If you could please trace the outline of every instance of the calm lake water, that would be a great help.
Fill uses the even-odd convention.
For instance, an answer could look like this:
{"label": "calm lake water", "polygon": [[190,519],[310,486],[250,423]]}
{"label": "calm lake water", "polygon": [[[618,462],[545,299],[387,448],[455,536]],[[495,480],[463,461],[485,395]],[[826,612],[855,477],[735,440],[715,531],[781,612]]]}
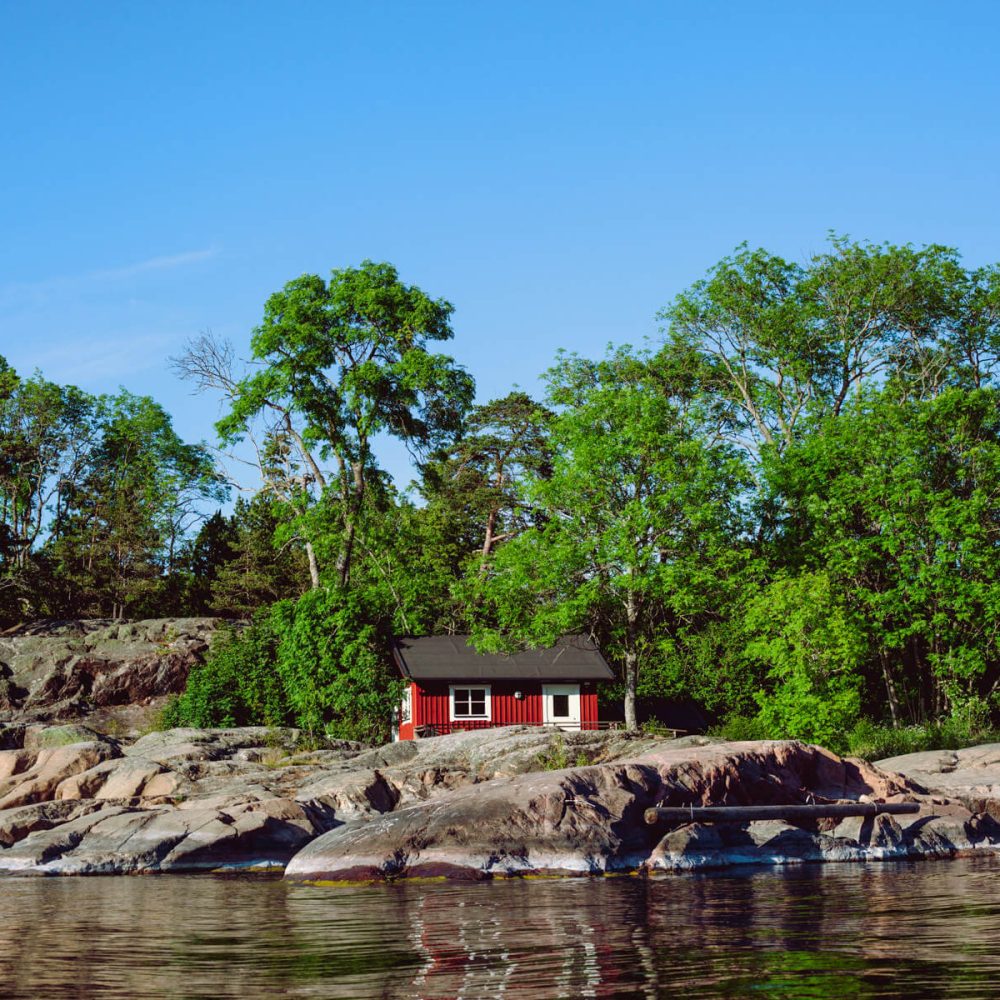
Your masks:
{"label": "calm lake water", "polygon": [[642,997],[999,997],[1000,993],[1000,858],[911,864],[837,865],[637,878],[510,881],[479,884],[433,883],[345,888],[288,885],[274,878],[199,876],[76,878],[3,878],[0,887],[0,997],[202,998],[255,997]]}

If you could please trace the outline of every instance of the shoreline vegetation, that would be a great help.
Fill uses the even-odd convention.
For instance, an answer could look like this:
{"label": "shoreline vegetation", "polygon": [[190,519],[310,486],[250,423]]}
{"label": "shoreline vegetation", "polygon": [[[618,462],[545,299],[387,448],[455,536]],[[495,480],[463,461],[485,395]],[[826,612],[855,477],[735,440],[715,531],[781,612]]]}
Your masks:
{"label": "shoreline vegetation", "polygon": [[[199,669],[225,622],[210,617],[131,622],[83,621],[38,624],[0,635],[0,662],[7,664],[5,721],[0,721],[0,873],[49,875],[272,870],[302,881],[364,882],[429,877],[462,879],[657,872],[757,864],[879,860],[995,853],[1000,846],[1000,743],[952,751],[940,748],[869,763],[803,742],[693,735],[671,740],[649,728],[574,732],[539,726],[510,726],[379,745],[291,727],[162,727],[173,708],[166,691],[183,692],[189,672]],[[852,806],[876,803],[916,807],[915,815],[707,824],[694,821],[651,826],[645,817],[649,808],[700,805],[818,805]]]}
{"label": "shoreline vegetation", "polygon": [[[269,298],[246,351],[204,334],[173,360],[178,375],[221,401],[223,416],[209,432],[219,447],[182,442],[156,401],[128,393],[97,397],[0,364],[0,629],[31,621],[218,615],[232,620],[161,718],[165,727],[294,727],[321,738],[383,742],[401,689],[386,653],[391,636],[470,632],[482,650],[549,644],[566,632],[591,634],[619,676],[603,695],[637,728],[645,698],[691,699],[731,738],[800,740],[869,758],[997,741],[1000,673],[1000,266],[967,268],[951,247],[869,244],[834,235],[825,249],[799,264],[744,244],[659,313],[660,334],[644,347],[613,344],[602,359],[558,354],[538,401],[521,391],[475,406],[473,377],[437,348],[452,337],[452,304],[405,283],[390,264],[372,262],[293,280]],[[401,491],[380,466],[379,447],[389,436],[403,442],[415,459],[415,482]],[[224,515],[234,464],[253,466],[257,488]],[[17,702],[6,664],[0,667],[0,710]]]}

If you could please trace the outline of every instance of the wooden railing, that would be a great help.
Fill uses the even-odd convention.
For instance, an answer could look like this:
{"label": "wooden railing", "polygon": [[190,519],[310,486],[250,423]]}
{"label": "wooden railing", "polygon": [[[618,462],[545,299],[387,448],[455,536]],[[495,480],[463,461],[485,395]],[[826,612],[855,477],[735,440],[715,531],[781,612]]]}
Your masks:
{"label": "wooden railing", "polygon": [[[425,723],[415,727],[416,737],[421,738],[440,736],[460,732],[514,726],[546,727],[554,730],[591,732],[606,730],[623,730],[626,726],[620,721],[550,722],[546,723],[526,722],[515,723],[486,720],[473,720],[469,719],[438,723]],[[645,726],[644,731],[654,735],[668,735],[672,738],[683,735],[686,731],[667,727],[653,727]]]}

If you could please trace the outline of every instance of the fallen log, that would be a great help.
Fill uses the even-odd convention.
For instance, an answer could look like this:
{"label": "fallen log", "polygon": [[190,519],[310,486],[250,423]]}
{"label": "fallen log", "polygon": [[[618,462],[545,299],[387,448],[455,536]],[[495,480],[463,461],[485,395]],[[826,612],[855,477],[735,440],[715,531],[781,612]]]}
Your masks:
{"label": "fallen log", "polygon": [[822,804],[749,806],[701,806],[655,807],[645,810],[644,816],[647,824],[652,825],[661,822],[687,823],[696,822],[741,822],[771,820],[797,820],[852,817],[856,816],[871,817],[881,814],[912,814],[920,811],[920,803],[874,803],[851,802]]}

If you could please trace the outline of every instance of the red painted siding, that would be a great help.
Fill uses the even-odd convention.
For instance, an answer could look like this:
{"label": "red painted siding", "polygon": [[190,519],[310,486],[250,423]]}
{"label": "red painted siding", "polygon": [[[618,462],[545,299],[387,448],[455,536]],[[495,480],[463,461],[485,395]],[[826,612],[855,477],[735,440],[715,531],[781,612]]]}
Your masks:
{"label": "red painted siding", "polygon": [[411,740],[415,738],[415,720],[416,708],[419,699],[417,683],[410,681],[411,701],[411,717],[409,722],[400,723],[398,729],[398,740]]}
{"label": "red painted siding", "polygon": [[[492,726],[522,724],[542,724],[542,702],[540,685],[524,682],[518,684],[506,681],[479,682],[469,681],[470,686],[489,683],[491,690],[492,714],[489,721]],[[450,685],[461,685],[463,681],[446,681],[442,682],[428,682],[418,688],[418,700],[417,725],[450,725]],[[468,723],[458,723],[461,727],[480,728],[486,724],[470,719]],[[514,693],[519,690],[525,695],[521,700],[515,698]]]}
{"label": "red painted siding", "polygon": [[[454,685],[480,686],[488,682],[474,681],[447,681],[412,683],[413,699],[412,723],[400,726],[399,739],[413,739],[421,727],[433,726],[446,733],[450,729],[477,729],[519,724],[538,725],[543,724],[542,683],[537,681],[491,681],[491,720],[451,721],[450,716],[450,687]],[[597,695],[594,683],[582,683],[580,697],[581,729],[596,729],[598,721]],[[514,698],[515,691],[522,691],[523,699]]]}

